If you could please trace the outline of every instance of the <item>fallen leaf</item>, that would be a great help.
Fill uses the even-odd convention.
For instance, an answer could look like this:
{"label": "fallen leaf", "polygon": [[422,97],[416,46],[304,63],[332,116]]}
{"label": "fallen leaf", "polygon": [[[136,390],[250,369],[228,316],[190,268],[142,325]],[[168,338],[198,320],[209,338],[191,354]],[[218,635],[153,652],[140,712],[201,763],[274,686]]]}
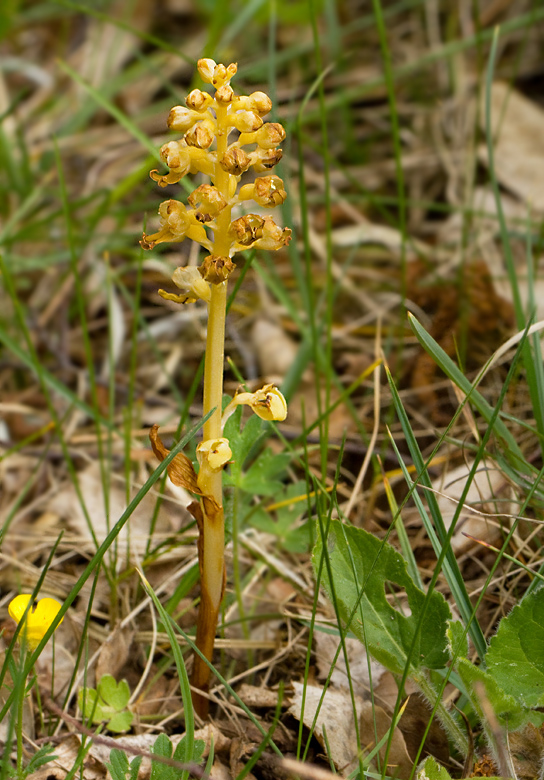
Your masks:
{"label": "fallen leaf", "polygon": [[103,675],[110,674],[117,678],[129,658],[129,654],[134,634],[134,631],[128,628],[124,628],[116,627],[108,636],[102,647],[97,662],[96,673],[96,677],[99,681]]}
{"label": "fallen leaf", "polygon": [[[463,534],[467,534],[481,540],[492,543],[500,532],[498,525],[499,518],[486,518],[483,513],[510,512],[510,504],[505,502],[504,492],[508,485],[503,473],[488,461],[482,461],[475,475],[465,499],[451,542],[453,550],[457,553],[463,552],[474,546],[475,542]],[[433,481],[432,486],[437,493],[438,505],[447,530],[448,529],[458,508],[458,503],[465,488],[468,476],[473,466],[473,461],[469,460],[456,468],[447,471],[447,475]]]}
{"label": "fallen leaf", "polygon": [[[392,717],[381,708],[369,701],[363,703],[360,719],[360,734],[361,742],[367,751],[371,750],[383,737],[391,727]],[[390,750],[388,751],[386,774],[401,780],[406,780],[411,774],[413,762],[409,755],[404,738],[398,726],[393,733]],[[381,772],[387,748],[386,742],[379,751],[381,762],[378,768]]]}
{"label": "fallen leaf", "polygon": [[[370,690],[375,688],[386,671],[385,667],[370,657],[361,643],[357,639],[346,637],[345,642],[348,657],[349,669],[349,677],[356,695],[365,698]],[[339,640],[336,636],[322,632],[317,632],[315,636],[315,649],[318,673],[318,679],[325,680],[328,676],[338,648]],[[348,689],[349,684],[346,660],[343,652],[340,652],[330,679],[330,684],[332,688]]]}
{"label": "fallen leaf", "polygon": [[[509,190],[515,193],[531,208],[540,212],[544,211],[544,191],[541,184],[544,179],[544,135],[541,130],[544,125],[544,111],[539,105],[503,82],[494,82],[491,89],[491,131],[494,142],[494,169],[500,183]],[[489,163],[487,146],[483,143],[479,150],[479,157],[485,164]],[[485,114],[482,104],[481,123],[485,127]]]}
{"label": "fallen leaf", "polygon": [[[356,732],[350,694],[349,691],[327,689],[322,704],[323,691],[322,687],[301,684],[293,682],[294,694],[288,712],[299,721],[302,714],[302,705],[304,700],[303,724],[309,728],[313,726],[316,713],[319,707],[314,733],[317,739],[338,770],[347,776],[350,772],[358,766]],[[356,696],[356,705],[358,710],[363,707],[361,699]]]}

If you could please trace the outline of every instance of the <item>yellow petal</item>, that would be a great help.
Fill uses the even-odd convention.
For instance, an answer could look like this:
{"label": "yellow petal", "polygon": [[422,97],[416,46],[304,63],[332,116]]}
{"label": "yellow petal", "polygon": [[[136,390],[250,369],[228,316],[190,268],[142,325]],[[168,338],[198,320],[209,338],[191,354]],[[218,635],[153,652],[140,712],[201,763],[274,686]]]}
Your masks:
{"label": "yellow petal", "polygon": [[[34,608],[31,608],[26,615],[24,631],[27,643],[31,649],[35,649],[42,639],[46,632],[53,622],[61,608],[61,604],[52,598],[44,598],[39,601]],[[23,617],[28,604],[32,597],[30,594],[21,594],[12,600],[8,608],[9,615],[19,624]]]}
{"label": "yellow petal", "polygon": [[32,600],[32,596],[28,594],[21,594],[13,599],[8,606],[8,610],[10,617],[18,623],[19,623],[23,616],[28,604]]}

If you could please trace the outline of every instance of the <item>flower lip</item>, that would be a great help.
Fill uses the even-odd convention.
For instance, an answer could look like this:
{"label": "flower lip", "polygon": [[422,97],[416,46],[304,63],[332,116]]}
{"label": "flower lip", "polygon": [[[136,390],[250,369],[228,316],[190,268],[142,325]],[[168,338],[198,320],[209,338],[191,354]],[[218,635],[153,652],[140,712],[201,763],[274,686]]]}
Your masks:
{"label": "flower lip", "polygon": [[266,421],[274,421],[281,422],[286,419],[288,410],[286,400],[280,390],[272,384],[268,384],[254,392],[238,392],[225,409],[222,416],[222,426],[224,426],[238,405],[248,405],[257,416]]}
{"label": "flower lip", "polygon": [[221,471],[232,457],[232,452],[230,448],[228,439],[224,438],[217,438],[219,439],[205,440],[198,444],[196,450],[197,458],[201,466],[206,463],[212,472]]}
{"label": "flower lip", "polygon": [[[62,605],[54,599],[50,598],[43,598],[34,605],[29,608],[25,618],[25,611],[32,599],[31,594],[21,594],[13,599],[8,606],[8,611],[11,618],[18,624],[24,619],[24,625],[22,629],[22,633],[30,649],[33,650],[37,647],[47,631],[54,621]],[[58,625],[63,621],[62,617]]]}

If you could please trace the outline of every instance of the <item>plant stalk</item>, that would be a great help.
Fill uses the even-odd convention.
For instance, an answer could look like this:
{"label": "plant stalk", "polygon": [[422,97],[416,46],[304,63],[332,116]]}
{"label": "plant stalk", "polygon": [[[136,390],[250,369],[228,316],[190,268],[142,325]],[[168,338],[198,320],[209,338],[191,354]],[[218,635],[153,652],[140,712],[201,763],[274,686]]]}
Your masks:
{"label": "plant stalk", "polygon": [[433,685],[424,672],[413,675],[413,679],[437,715],[444,729],[459,751],[463,756],[467,755],[469,747],[467,737],[457,721],[447,709],[439,698],[437,693]]}
{"label": "plant stalk", "polygon": [[[203,460],[198,477],[198,485],[202,492],[213,499],[219,508],[212,516],[206,510],[205,502],[201,501],[203,521],[200,529],[199,552],[199,562],[201,577],[201,596],[197,621],[196,646],[208,660],[212,661],[216,631],[225,582],[224,543],[224,520],[222,490],[222,470],[214,471]],[[203,406],[203,416],[214,410],[203,427],[203,441],[221,438],[222,434],[221,418],[222,414],[225,325],[228,282],[211,285],[211,299],[208,305],[208,322],[204,373]],[[213,255],[228,256],[230,247],[228,234],[231,218],[231,209],[229,205],[217,216]],[[211,669],[195,652],[192,679],[192,687],[207,693]],[[217,161],[222,158],[227,149],[228,136],[226,127],[227,107],[217,107]],[[214,184],[226,200],[229,200],[229,176],[217,162],[215,168]],[[193,704],[198,715],[203,718],[208,716],[209,700],[193,691]]]}

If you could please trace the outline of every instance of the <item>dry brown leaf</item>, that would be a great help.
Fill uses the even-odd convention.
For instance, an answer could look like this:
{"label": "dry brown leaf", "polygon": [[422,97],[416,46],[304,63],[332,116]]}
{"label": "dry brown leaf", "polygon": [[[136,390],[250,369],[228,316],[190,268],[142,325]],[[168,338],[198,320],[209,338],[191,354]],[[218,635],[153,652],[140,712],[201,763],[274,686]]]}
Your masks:
{"label": "dry brown leaf", "polygon": [[[181,487],[194,494],[202,495],[202,492],[198,486],[197,481],[197,475],[191,461],[187,456],[180,452],[173,459],[167,468],[168,475],[174,485]],[[152,448],[158,460],[161,462],[170,454],[170,450],[165,447],[158,434],[159,426],[155,424],[150,430],[149,437]]]}
{"label": "dry brown leaf", "polygon": [[[258,708],[275,709],[278,701],[278,692],[267,687],[255,686],[245,683],[244,682],[236,692],[244,704],[251,709]],[[287,702],[284,698],[283,703],[287,706]]]}
{"label": "dry brown leaf", "polygon": [[[30,739],[35,739],[35,727],[33,702],[29,697],[25,697],[23,704],[22,719],[22,725],[23,731]],[[10,717],[5,717],[0,723],[0,743],[3,747],[7,742],[8,736],[12,739],[11,729],[12,725]],[[3,685],[0,689],[0,708],[3,708],[8,698],[13,685],[12,677],[8,672]]]}
{"label": "dry brown leaf", "polygon": [[[245,738],[236,737],[231,741],[230,762],[231,777],[236,778],[240,774],[251,757],[259,745],[249,741]],[[249,773],[245,776],[251,780],[255,780],[255,775]]]}
{"label": "dry brown leaf", "polygon": [[[364,702],[361,712],[360,721],[360,732],[361,742],[367,751],[371,749],[380,741],[390,728],[392,720],[390,715],[382,708],[370,702]],[[406,780],[411,774],[413,762],[409,755],[404,738],[400,730],[397,727],[394,731],[388,756],[387,774],[402,780]],[[379,751],[380,759],[384,762],[387,745],[386,743]]]}
{"label": "dry brown leaf", "polygon": [[[325,392],[321,391],[321,411],[318,404],[315,388],[315,380],[311,378],[302,381],[297,391],[289,403],[289,410],[288,423],[293,426],[302,425],[303,420],[307,426],[314,422],[326,408],[325,404],[326,396]],[[346,432],[354,429],[353,420],[345,404],[340,402],[327,416],[329,432],[331,439],[341,440]],[[332,388],[329,397],[329,408],[338,401],[340,394],[336,388]]]}
{"label": "dry brown leaf", "polygon": [[[455,552],[460,553],[474,546],[474,541],[463,534],[467,534],[485,542],[492,543],[500,531],[498,524],[499,518],[486,518],[481,514],[488,512],[492,514],[499,512],[509,513],[511,509],[510,504],[505,502],[504,492],[507,484],[504,474],[488,461],[482,461],[465,498],[464,507],[461,511],[451,542]],[[433,481],[432,486],[438,493],[438,503],[446,528],[450,526],[453,518],[458,509],[458,503],[466,486],[466,482],[474,462],[470,460],[455,468],[447,471],[447,476]]]}
{"label": "dry brown leaf", "polygon": [[[116,746],[120,749],[127,748],[127,753],[130,762],[135,755],[142,754],[144,755],[138,775],[138,780],[148,780],[151,770],[151,762],[148,756],[153,745],[157,738],[157,734],[144,734],[124,736],[119,738],[114,738]],[[112,749],[111,744],[103,744],[98,741],[93,741],[88,754],[97,762],[105,766],[106,762],[110,762],[110,754]],[[171,736],[170,738],[175,746],[181,738],[181,736]]]}
{"label": "dry brown leaf", "polygon": [[541,729],[537,729],[536,727],[529,723],[522,731],[510,733],[508,737],[508,746],[516,772],[516,777],[520,780],[532,780],[541,776],[544,759],[544,736]]}
{"label": "dry brown leaf", "polygon": [[[47,780],[52,777],[56,780],[64,780],[67,774],[76,765],[77,759],[81,749],[81,744],[79,738],[75,735],[72,735],[55,746],[54,753],[57,758],[49,762],[40,770],[28,776],[29,779],[36,780]],[[91,748],[83,763],[81,770],[81,775],[84,780],[101,780],[106,777],[106,769],[103,761],[99,760],[94,756]]]}
{"label": "dry brown leaf", "polygon": [[[288,712],[299,721],[301,717],[303,700],[304,704],[303,722],[308,728],[312,727],[318,707],[320,707],[314,733],[318,741],[334,763],[335,767],[346,776],[357,766],[357,745],[356,732],[350,694],[349,691],[337,691],[329,689],[325,693],[322,705],[320,705],[323,694],[323,688],[319,686],[304,685],[293,682],[294,694]],[[359,711],[362,706],[362,700],[356,696],[356,705]]]}
{"label": "dry brown leaf", "polygon": [[[418,754],[421,742],[427,728],[431,715],[431,711],[425,700],[419,694],[412,694],[409,698],[398,726],[403,735],[407,750],[413,761]],[[448,764],[450,756],[449,744],[447,736],[436,717],[432,722],[425,740],[422,758],[427,754],[431,754],[442,764]]]}
{"label": "dry brown leaf", "polygon": [[219,760],[215,759],[212,768],[210,772],[210,780],[232,780],[232,775],[231,775],[228,767]]}
{"label": "dry brown leaf", "polygon": [[119,674],[127,662],[134,635],[133,629],[117,627],[109,634],[107,639],[102,646],[97,662],[96,671],[96,677],[99,681],[103,675],[109,674],[116,678]]}
{"label": "dry brown leaf", "polygon": [[[127,506],[126,488],[123,480],[106,477],[98,461],[94,461],[77,475],[80,493],[87,512],[84,512],[76,489],[70,478],[66,482],[48,503],[47,511],[54,512],[66,522],[69,528],[81,537],[83,545],[88,541],[91,547],[95,548],[95,542],[89,528],[87,517],[91,520],[94,535],[99,544],[103,541],[116,521],[121,517]],[[156,498],[149,492],[132,513],[129,523],[125,524],[117,538],[119,565],[125,565],[123,558],[130,550],[144,556],[149,542],[150,526],[154,511]],[[180,524],[179,510],[174,513],[168,505],[163,505],[154,528],[156,534],[170,534],[176,531]]]}
{"label": "dry brown leaf", "polygon": [[[491,129],[494,140],[494,167],[499,182],[509,190],[515,193],[531,208],[540,212],[544,211],[544,135],[542,131],[544,124],[544,111],[538,104],[527,98],[506,83],[496,82],[492,85],[491,96]],[[480,157],[484,162],[488,163],[487,147],[483,144],[479,151]],[[485,127],[485,112],[481,110],[482,123]]]}
{"label": "dry brown leaf", "polygon": [[[149,684],[146,685],[142,693],[138,698],[131,706],[131,710],[140,717],[154,715],[158,713],[165,714],[176,712],[179,708],[180,704],[179,699],[179,682],[175,679],[168,679],[166,676],[162,675]],[[152,669],[152,674],[156,673],[158,669]]]}
{"label": "dry brown leaf", "polygon": [[295,341],[289,337],[281,326],[266,319],[260,318],[255,321],[251,334],[251,338],[257,358],[261,375],[269,381],[278,381],[282,379],[291,367],[297,355],[298,347]]}
{"label": "dry brown leaf", "polygon": [[[368,656],[363,645],[357,639],[346,637],[345,642],[349,665],[349,675],[355,694],[364,699],[372,686],[373,690],[387,669]],[[338,637],[318,631],[315,637],[318,679],[324,680],[328,677],[339,643]],[[329,682],[333,688],[345,689],[349,687],[347,667],[345,658],[341,651]]]}
{"label": "dry brown leaf", "polygon": [[224,735],[217,726],[211,723],[207,723],[203,728],[195,731],[194,738],[199,739],[205,742],[205,747],[203,755],[203,758],[207,758],[210,751],[212,739],[213,739],[214,754],[230,752],[231,739]]}

